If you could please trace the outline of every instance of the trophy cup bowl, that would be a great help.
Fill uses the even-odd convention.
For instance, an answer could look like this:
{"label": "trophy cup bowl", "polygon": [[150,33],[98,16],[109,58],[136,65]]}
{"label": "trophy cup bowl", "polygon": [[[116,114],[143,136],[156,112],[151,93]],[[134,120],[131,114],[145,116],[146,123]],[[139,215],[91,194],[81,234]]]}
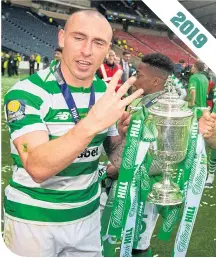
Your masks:
{"label": "trophy cup bowl", "polygon": [[167,92],[163,98],[158,100],[156,104],[149,108],[150,119],[157,132],[156,141],[151,144],[150,152],[155,160],[160,164],[163,176],[163,180],[154,184],[151,191],[148,196],[148,202],[164,206],[174,205],[182,203],[184,199],[183,194],[176,183],[172,182],[171,178],[174,171],[175,166],[185,158],[187,152],[189,135],[192,117],[193,115],[192,111],[188,107],[186,101],[180,100],[176,94],[172,92]]}

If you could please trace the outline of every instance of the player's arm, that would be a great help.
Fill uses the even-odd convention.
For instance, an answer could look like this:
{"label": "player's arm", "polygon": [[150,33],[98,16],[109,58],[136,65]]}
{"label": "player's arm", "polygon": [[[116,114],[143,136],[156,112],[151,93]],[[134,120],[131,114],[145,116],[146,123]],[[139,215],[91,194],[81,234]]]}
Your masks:
{"label": "player's arm", "polygon": [[23,166],[33,179],[36,182],[40,183],[53,176],[71,164],[88,145],[91,141],[95,134],[95,131],[91,130],[87,120],[83,120],[66,134],[56,139],[49,141],[48,133],[45,131],[36,131],[22,135],[14,140],[14,144],[18,152],[22,162]]}
{"label": "player's arm", "polygon": [[[136,78],[131,78],[126,82],[122,86],[118,93],[115,93],[115,87],[122,73],[121,72],[117,72],[112,79],[106,92],[91,109],[87,116],[76,125],[66,134],[56,139],[49,141],[48,134],[46,127],[42,122],[39,112],[34,115],[35,119],[35,124],[34,131],[22,134],[13,138],[13,142],[20,156],[24,167],[36,182],[42,182],[58,173],[72,163],[76,158],[88,145],[95,135],[112,125],[119,119],[124,111],[125,107],[142,94],[144,90],[139,90],[130,96],[122,100],[122,96],[126,93],[128,89],[134,82]],[[25,117],[13,125],[11,122],[11,129],[13,129],[20,125],[20,131],[23,132],[26,127],[22,121],[29,120]],[[42,130],[38,129],[38,125],[45,129]],[[27,124],[27,128],[32,125]],[[12,134],[16,133],[16,129]],[[108,98],[111,101],[107,101]]]}

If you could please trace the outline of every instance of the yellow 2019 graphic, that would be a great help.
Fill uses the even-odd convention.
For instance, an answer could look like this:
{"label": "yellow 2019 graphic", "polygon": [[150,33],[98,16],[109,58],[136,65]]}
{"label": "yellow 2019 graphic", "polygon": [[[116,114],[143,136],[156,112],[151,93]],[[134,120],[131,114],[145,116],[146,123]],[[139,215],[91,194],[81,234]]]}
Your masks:
{"label": "yellow 2019 graphic", "polygon": [[208,40],[208,38],[202,33],[198,34],[200,31],[200,29],[196,27],[195,26],[192,21],[188,20],[187,19],[184,13],[180,12],[178,12],[177,15],[172,18],[171,19],[170,21],[178,28],[183,35],[186,35],[189,40],[192,41],[193,45],[197,48],[202,48]]}

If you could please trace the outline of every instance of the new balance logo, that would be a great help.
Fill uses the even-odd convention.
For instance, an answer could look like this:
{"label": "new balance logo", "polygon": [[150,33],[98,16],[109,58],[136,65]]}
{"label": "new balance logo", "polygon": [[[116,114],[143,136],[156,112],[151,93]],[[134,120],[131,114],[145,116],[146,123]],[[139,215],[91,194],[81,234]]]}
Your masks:
{"label": "new balance logo", "polygon": [[70,118],[70,113],[68,112],[61,112],[57,113],[57,114],[54,118],[54,120],[68,120],[69,116]]}

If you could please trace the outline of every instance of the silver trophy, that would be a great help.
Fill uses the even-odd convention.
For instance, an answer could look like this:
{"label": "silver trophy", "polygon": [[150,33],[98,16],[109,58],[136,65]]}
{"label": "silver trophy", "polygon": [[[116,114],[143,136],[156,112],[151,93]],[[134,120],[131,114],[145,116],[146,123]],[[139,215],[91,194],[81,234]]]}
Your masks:
{"label": "silver trophy", "polygon": [[168,88],[168,92],[164,94],[162,98],[160,98],[156,104],[149,108],[150,118],[157,133],[156,141],[151,144],[150,151],[152,153],[153,157],[160,165],[163,176],[163,180],[154,184],[151,191],[148,196],[148,202],[164,206],[180,204],[184,199],[183,194],[176,183],[172,182],[171,178],[176,169],[175,170],[176,165],[184,159],[187,153],[189,133],[193,114],[191,110],[189,109],[186,101],[180,99],[173,86],[172,85],[172,79],[168,78],[166,85]]}

